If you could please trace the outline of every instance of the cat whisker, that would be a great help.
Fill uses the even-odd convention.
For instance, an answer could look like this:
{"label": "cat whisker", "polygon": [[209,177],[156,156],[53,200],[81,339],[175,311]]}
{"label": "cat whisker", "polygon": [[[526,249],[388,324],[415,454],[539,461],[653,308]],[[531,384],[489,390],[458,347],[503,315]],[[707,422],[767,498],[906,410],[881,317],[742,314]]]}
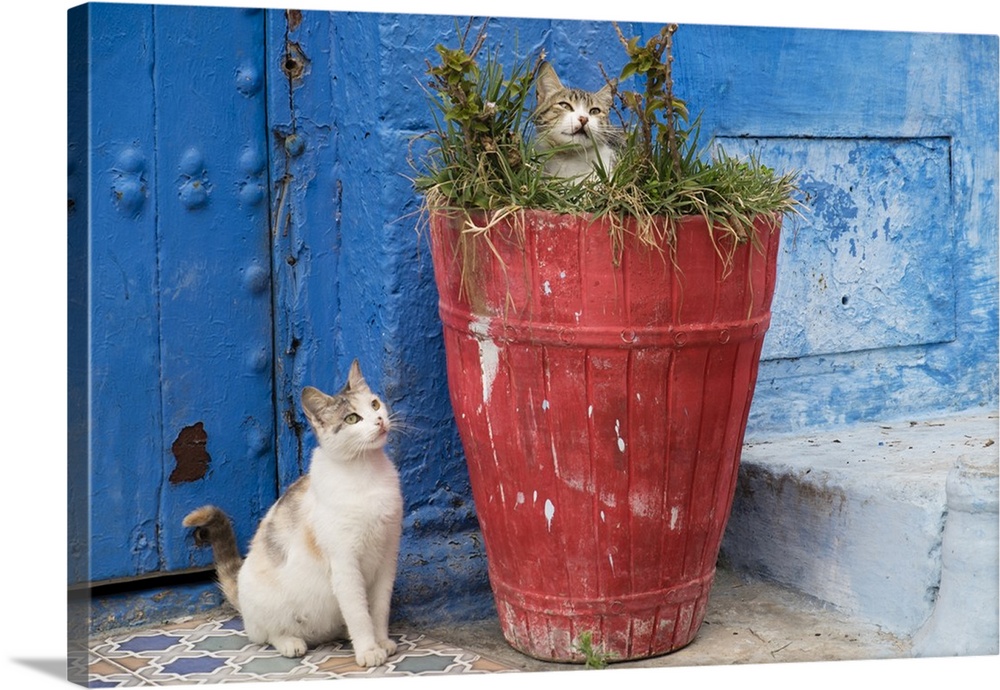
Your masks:
{"label": "cat whisker", "polygon": [[398,433],[405,436],[416,429],[416,427],[408,422],[401,416],[395,413],[389,415],[389,423],[390,433]]}
{"label": "cat whisker", "polygon": [[357,458],[363,455],[368,451],[372,449],[377,438],[376,434],[368,434],[360,435],[361,434],[344,441],[342,448],[345,455],[351,458]]}

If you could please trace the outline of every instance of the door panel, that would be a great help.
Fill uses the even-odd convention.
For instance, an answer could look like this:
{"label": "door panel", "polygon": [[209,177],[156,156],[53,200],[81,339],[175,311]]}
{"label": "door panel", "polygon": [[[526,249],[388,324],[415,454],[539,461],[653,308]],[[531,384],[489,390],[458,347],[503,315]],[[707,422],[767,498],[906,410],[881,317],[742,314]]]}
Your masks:
{"label": "door panel", "polygon": [[159,386],[159,320],[157,316],[157,224],[154,198],[156,147],[154,134],[152,33],[153,13],[150,7],[123,5],[90,6],[90,123],[80,147],[90,159],[90,210],[89,245],[90,417],[89,440],[91,507],[90,571],[73,572],[75,580],[96,580],[157,570],[160,564],[157,530],[159,484],[163,472]]}
{"label": "door panel", "polygon": [[222,506],[235,520],[239,541],[245,546],[261,515],[276,497],[272,387],[272,319],[268,201],[268,145],[264,88],[264,11],[255,10],[99,4],[88,6],[91,95],[83,147],[90,155],[90,410],[91,544],[89,572],[71,570],[71,581],[116,579],[207,564],[211,554],[191,547],[189,533],[179,524],[187,511],[208,502]]}
{"label": "door panel", "polygon": [[243,9],[156,7],[154,43],[157,49],[155,79],[158,137],[159,290],[163,416],[162,441],[164,466],[159,513],[163,568],[186,567],[192,557],[204,563],[208,553],[192,550],[180,521],[186,512],[206,502],[218,504],[231,516],[245,544],[263,509],[274,499],[273,412],[271,389],[271,308],[266,175],[267,169],[266,115],[263,94],[264,11]]}

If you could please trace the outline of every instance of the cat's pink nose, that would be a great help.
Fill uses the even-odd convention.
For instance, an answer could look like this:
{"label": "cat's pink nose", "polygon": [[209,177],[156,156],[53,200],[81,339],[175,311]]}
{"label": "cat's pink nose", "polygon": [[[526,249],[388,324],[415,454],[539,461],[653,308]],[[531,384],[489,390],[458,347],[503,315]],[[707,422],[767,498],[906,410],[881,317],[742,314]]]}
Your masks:
{"label": "cat's pink nose", "polygon": [[581,125],[582,126],[586,125],[589,121],[589,117],[584,115],[582,115],[578,118]]}

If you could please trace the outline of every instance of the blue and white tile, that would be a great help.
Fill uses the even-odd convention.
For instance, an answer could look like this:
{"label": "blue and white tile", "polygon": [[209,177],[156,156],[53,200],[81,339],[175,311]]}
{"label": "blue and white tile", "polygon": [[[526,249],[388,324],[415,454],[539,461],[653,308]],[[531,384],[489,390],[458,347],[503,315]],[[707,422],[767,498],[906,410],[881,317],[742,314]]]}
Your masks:
{"label": "blue and white tile", "polygon": [[251,643],[244,632],[241,619],[236,615],[194,618],[167,625],[137,630],[90,640],[89,677],[91,687],[131,687],[145,685],[200,684],[231,682],[246,682],[335,679],[357,677],[424,676],[507,672],[517,670],[474,653],[416,634],[398,633],[391,636],[397,644],[397,653],[383,665],[375,668],[362,668],[355,663],[353,649],[348,641],[327,644],[311,649],[303,658],[291,659],[280,656],[272,647]]}

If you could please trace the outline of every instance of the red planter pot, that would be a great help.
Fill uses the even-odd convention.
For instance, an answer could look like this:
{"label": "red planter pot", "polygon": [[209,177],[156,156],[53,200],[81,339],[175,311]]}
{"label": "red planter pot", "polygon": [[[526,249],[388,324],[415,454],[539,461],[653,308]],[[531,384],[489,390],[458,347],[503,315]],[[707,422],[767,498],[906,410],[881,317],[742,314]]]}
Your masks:
{"label": "red planter pot", "polygon": [[703,619],[721,539],[730,512],[741,449],[774,287],[779,236],[778,221],[761,217],[758,227],[763,253],[747,244],[736,247],[730,266],[720,258],[733,246],[717,232],[714,240],[702,218],[685,218],[678,228],[674,256],[645,248],[627,234],[617,264],[607,225],[586,218],[528,211],[521,229],[502,223],[490,230],[490,246],[477,239],[475,268],[462,279],[458,218],[436,213],[431,220],[431,242],[443,324],[450,396],[466,456],[498,613],[505,637],[514,648],[539,659],[582,662],[579,638],[589,632],[594,646],[618,661],[667,653],[690,643]]}

